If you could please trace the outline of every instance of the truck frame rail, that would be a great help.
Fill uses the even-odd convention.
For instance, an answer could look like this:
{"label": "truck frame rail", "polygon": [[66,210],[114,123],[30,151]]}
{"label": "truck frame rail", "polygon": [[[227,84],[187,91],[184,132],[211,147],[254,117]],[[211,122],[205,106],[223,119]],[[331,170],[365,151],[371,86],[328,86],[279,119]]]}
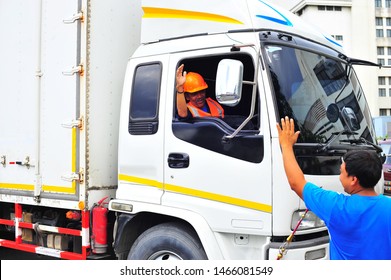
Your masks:
{"label": "truck frame rail", "polygon": [[[85,260],[90,253],[89,232],[90,211],[86,210],[81,211],[81,230],[62,227],[51,226],[38,223],[27,222],[23,221],[23,212],[21,204],[15,203],[15,212],[14,219],[0,219],[0,225],[4,225],[10,227],[14,227],[15,236],[14,240],[4,239],[0,239],[0,246],[32,253],[49,256],[57,258],[73,260]],[[24,241],[22,237],[23,230],[35,231],[33,232],[38,236],[46,235],[46,242],[39,242],[39,245]],[[77,238],[82,242],[74,242],[73,251],[63,250],[61,242],[62,243],[67,241],[69,237],[74,237],[75,241]]]}

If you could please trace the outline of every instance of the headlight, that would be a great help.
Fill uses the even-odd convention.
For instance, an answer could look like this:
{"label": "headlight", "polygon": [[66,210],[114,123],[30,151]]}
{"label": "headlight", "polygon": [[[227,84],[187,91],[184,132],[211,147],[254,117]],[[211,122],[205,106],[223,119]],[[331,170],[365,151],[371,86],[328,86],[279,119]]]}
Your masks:
{"label": "headlight", "polygon": [[[320,219],[312,212],[308,211],[305,215],[304,219],[302,221],[297,230],[304,230],[322,227],[326,226],[325,225],[325,223]],[[297,224],[304,214],[306,210],[298,210],[293,213],[291,225],[291,229],[293,230],[296,228]]]}

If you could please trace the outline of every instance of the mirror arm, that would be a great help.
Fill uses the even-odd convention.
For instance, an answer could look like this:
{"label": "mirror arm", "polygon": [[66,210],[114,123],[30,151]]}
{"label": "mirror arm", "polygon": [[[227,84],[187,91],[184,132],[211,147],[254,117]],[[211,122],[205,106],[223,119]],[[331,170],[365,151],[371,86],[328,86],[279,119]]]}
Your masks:
{"label": "mirror arm", "polygon": [[256,95],[256,84],[255,82],[251,82],[243,81],[243,83],[253,85],[253,89],[252,96],[250,113],[249,115],[243,122],[232,134],[227,136],[227,135],[222,139],[225,141],[234,138],[252,118],[254,116]]}
{"label": "mirror arm", "polygon": [[255,52],[257,53],[256,58],[257,62],[254,75],[254,80],[253,82],[249,81],[243,81],[243,84],[249,84],[253,86],[252,92],[252,96],[250,112],[249,116],[245,119],[241,125],[230,135],[225,135],[222,140],[224,141],[222,142],[226,142],[235,137],[251,119],[254,115],[255,107],[256,96],[257,86],[256,88],[257,83],[259,70],[260,62],[260,51]]}

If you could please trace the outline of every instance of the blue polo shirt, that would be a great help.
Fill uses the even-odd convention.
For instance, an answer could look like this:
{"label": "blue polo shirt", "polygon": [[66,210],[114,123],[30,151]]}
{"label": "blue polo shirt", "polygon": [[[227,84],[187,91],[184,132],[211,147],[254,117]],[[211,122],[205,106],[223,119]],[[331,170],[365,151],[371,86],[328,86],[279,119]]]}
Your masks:
{"label": "blue polo shirt", "polygon": [[304,201],[307,207],[326,223],[330,236],[330,259],[335,260],[341,260],[345,259],[354,260],[391,260],[391,198],[381,195],[372,197],[356,195],[346,195],[335,192],[322,189],[315,185],[309,182],[304,186],[303,197]]}

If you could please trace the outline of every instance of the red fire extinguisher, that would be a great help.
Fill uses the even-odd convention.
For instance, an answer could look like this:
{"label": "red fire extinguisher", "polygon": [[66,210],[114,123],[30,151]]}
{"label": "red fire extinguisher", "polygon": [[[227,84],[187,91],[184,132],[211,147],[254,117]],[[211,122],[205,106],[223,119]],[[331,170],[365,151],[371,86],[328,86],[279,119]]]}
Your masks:
{"label": "red fire extinguisher", "polygon": [[92,252],[96,254],[102,254],[106,253],[107,249],[107,215],[108,209],[103,206],[108,203],[104,201],[109,197],[105,197],[93,205],[91,219],[92,217]]}

